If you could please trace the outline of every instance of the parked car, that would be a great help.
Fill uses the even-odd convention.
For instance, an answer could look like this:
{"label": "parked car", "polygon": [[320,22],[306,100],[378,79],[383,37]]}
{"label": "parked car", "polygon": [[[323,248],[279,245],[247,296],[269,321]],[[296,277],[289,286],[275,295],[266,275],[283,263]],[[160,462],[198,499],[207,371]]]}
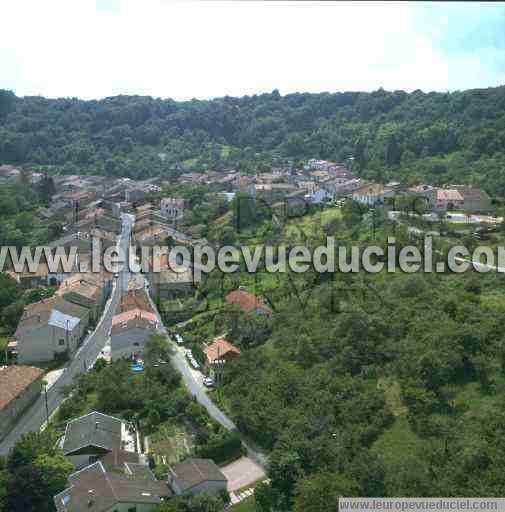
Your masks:
{"label": "parked car", "polygon": [[180,345],[184,343],[184,340],[180,334],[176,333],[175,332],[174,337],[175,341]]}
{"label": "parked car", "polygon": [[196,360],[193,355],[191,350],[187,350],[186,355],[187,358],[190,364],[195,370],[199,370],[200,369],[200,365]]}
{"label": "parked car", "polygon": [[207,387],[212,388],[210,387],[214,387],[214,380],[210,377],[205,377],[203,380],[203,384]]}

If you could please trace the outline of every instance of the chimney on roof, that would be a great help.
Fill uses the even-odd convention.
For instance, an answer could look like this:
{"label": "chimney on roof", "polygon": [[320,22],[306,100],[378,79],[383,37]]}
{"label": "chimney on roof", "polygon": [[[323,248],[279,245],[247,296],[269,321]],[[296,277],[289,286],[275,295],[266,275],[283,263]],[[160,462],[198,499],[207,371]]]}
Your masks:
{"label": "chimney on roof", "polygon": [[91,508],[94,504],[94,491],[95,490],[91,489],[89,490],[88,491],[88,508]]}

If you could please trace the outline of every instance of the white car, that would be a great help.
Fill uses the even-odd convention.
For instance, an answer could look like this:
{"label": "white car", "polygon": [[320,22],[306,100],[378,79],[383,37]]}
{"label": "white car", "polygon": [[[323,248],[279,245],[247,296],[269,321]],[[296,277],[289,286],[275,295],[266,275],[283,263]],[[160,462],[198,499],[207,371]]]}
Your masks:
{"label": "white car", "polygon": [[184,341],[181,335],[176,333],[174,336],[175,340],[179,345],[184,343]]}
{"label": "white car", "polygon": [[210,377],[205,377],[203,380],[203,384],[207,387],[214,387],[214,380]]}

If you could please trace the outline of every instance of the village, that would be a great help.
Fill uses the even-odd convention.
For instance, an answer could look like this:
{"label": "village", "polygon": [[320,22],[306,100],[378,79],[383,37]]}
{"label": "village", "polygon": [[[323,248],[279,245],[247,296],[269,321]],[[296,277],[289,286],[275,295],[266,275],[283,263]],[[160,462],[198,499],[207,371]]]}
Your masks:
{"label": "village", "polygon": [[[82,263],[89,263],[93,237],[99,237],[103,249],[132,245],[138,252],[142,247],[164,244],[167,240],[190,247],[206,243],[203,226],[186,224],[191,209],[183,197],[169,192],[181,186],[205,186],[225,208],[237,197],[248,197],[267,206],[274,215],[302,216],[311,208],[338,208],[347,200],[368,208],[389,206],[390,219],[399,208],[395,201],[407,198],[423,210],[413,212],[424,219],[447,219],[480,225],[501,223],[503,219],[495,217],[491,199],[483,190],[461,185],[437,187],[426,184],[403,186],[398,183],[379,184],[360,179],[341,164],[311,158],[301,169],[275,168],[267,173],[248,175],[233,171],[200,173],[192,171],[180,173],[175,183],[156,178],[140,181],[83,175],[57,175],[53,177],[55,192],[48,207],[40,211],[40,219],[60,225],[59,237],[49,242],[48,249],[78,247],[78,257],[72,272],[50,272],[46,261],[41,261],[35,273],[26,271],[8,273],[25,290],[53,287],[54,295],[26,306],[16,330],[5,350],[6,365],[0,369],[0,437],[4,453],[12,446],[21,432],[15,428],[23,420],[26,428],[44,428],[63,402],[58,381],[69,383],[79,374],[91,371],[99,360],[104,364],[122,360],[128,361],[132,372],[143,372],[147,365],[170,364],[162,359],[146,362],[145,350],[156,335],[168,336],[171,349],[170,362],[180,370],[187,389],[222,427],[231,431],[237,428],[212,401],[213,392],[226,377],[227,363],[241,357],[241,350],[223,335],[206,341],[196,355],[189,349],[176,323],[166,327],[158,307],[161,302],[191,297],[196,288],[191,267],[182,273],[171,270],[167,256],[161,260],[161,272],[154,272],[151,264],[148,272],[133,275],[127,270],[119,274],[109,272],[102,266],[99,273],[82,272]],[[53,498],[58,511],[89,509],[98,512],[115,509],[121,503],[128,503],[128,510],[148,510],[170,496],[227,491],[233,505],[252,495],[254,483],[267,479],[262,455],[246,445],[235,461],[220,466],[211,459],[189,457],[170,464],[168,473],[160,481],[151,470],[153,455],[134,423],[95,410],[68,422],[59,446],[76,471],[69,477],[68,488]],[[268,318],[274,313],[262,298],[240,286],[226,295],[226,303],[246,314]],[[0,167],[0,181],[7,183],[20,179],[23,172],[9,164]],[[34,184],[45,178],[44,173],[34,172],[24,177]],[[26,422],[26,418],[38,407],[40,421]]]}

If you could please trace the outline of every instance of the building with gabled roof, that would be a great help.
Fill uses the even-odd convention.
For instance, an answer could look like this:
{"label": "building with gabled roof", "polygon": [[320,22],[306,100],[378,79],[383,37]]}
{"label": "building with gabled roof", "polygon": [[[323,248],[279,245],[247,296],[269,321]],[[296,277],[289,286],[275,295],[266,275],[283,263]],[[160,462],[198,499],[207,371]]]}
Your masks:
{"label": "building with gabled roof", "polygon": [[223,338],[218,338],[209,345],[203,349],[206,359],[206,364],[211,365],[219,361],[226,361],[237,358],[241,353],[240,349],[234,345]]}
{"label": "building with gabled roof", "polygon": [[90,318],[90,311],[85,307],[69,302],[62,297],[56,295],[48,299],[44,299],[36,303],[26,306],[15,333],[15,338],[17,342],[18,360],[20,364],[27,364],[50,361],[59,356],[65,355],[70,356],[76,351],[86,331]]}
{"label": "building with gabled roof", "polygon": [[120,313],[114,316],[112,320],[112,326],[110,335],[111,357],[113,360],[122,359],[136,359],[142,355],[146,344],[152,336],[158,332],[159,326],[158,316],[153,311],[145,311],[135,308]]}
{"label": "building with gabled roof", "polygon": [[95,512],[136,511],[148,512],[161,503],[172,494],[166,483],[157,480],[152,472],[144,468],[142,472],[137,472],[126,462],[121,471],[108,471],[103,463],[99,461],[69,476],[69,487],[54,497],[54,501],[57,512]]}
{"label": "building with gabled roof", "polygon": [[[136,448],[134,430],[132,425],[121,419],[95,411],[68,422],[64,436],[59,444],[65,456],[77,468],[81,468],[111,453],[115,455],[111,458],[107,459],[111,464],[115,457],[117,465],[118,456],[130,461],[138,462],[138,456]],[[121,453],[133,454],[126,458]]]}
{"label": "building with gabled roof", "polygon": [[42,378],[44,374],[43,370],[29,366],[13,365],[0,367],[0,439],[3,439],[29,405],[35,401],[40,395],[42,387]]}
{"label": "building with gabled roof", "polygon": [[227,479],[216,464],[210,459],[189,458],[169,468],[168,482],[173,492],[177,495],[193,495],[203,493],[215,493],[226,489],[227,483]]}
{"label": "building with gabled roof", "polygon": [[209,345],[205,347],[203,351],[205,356],[205,369],[209,375],[213,378],[216,384],[223,382],[228,367],[227,363],[239,357],[241,353],[240,349],[228,341],[223,338],[218,338]]}
{"label": "building with gabled roof", "polygon": [[382,205],[388,197],[389,198],[394,197],[395,193],[394,190],[381,184],[371,183],[362,186],[352,192],[352,199],[362,204],[369,206]]}
{"label": "building with gabled roof", "polygon": [[264,303],[263,299],[241,288],[240,289],[230,292],[225,299],[227,303],[238,306],[243,311],[247,313],[257,313],[270,315],[272,312],[270,308]]}

